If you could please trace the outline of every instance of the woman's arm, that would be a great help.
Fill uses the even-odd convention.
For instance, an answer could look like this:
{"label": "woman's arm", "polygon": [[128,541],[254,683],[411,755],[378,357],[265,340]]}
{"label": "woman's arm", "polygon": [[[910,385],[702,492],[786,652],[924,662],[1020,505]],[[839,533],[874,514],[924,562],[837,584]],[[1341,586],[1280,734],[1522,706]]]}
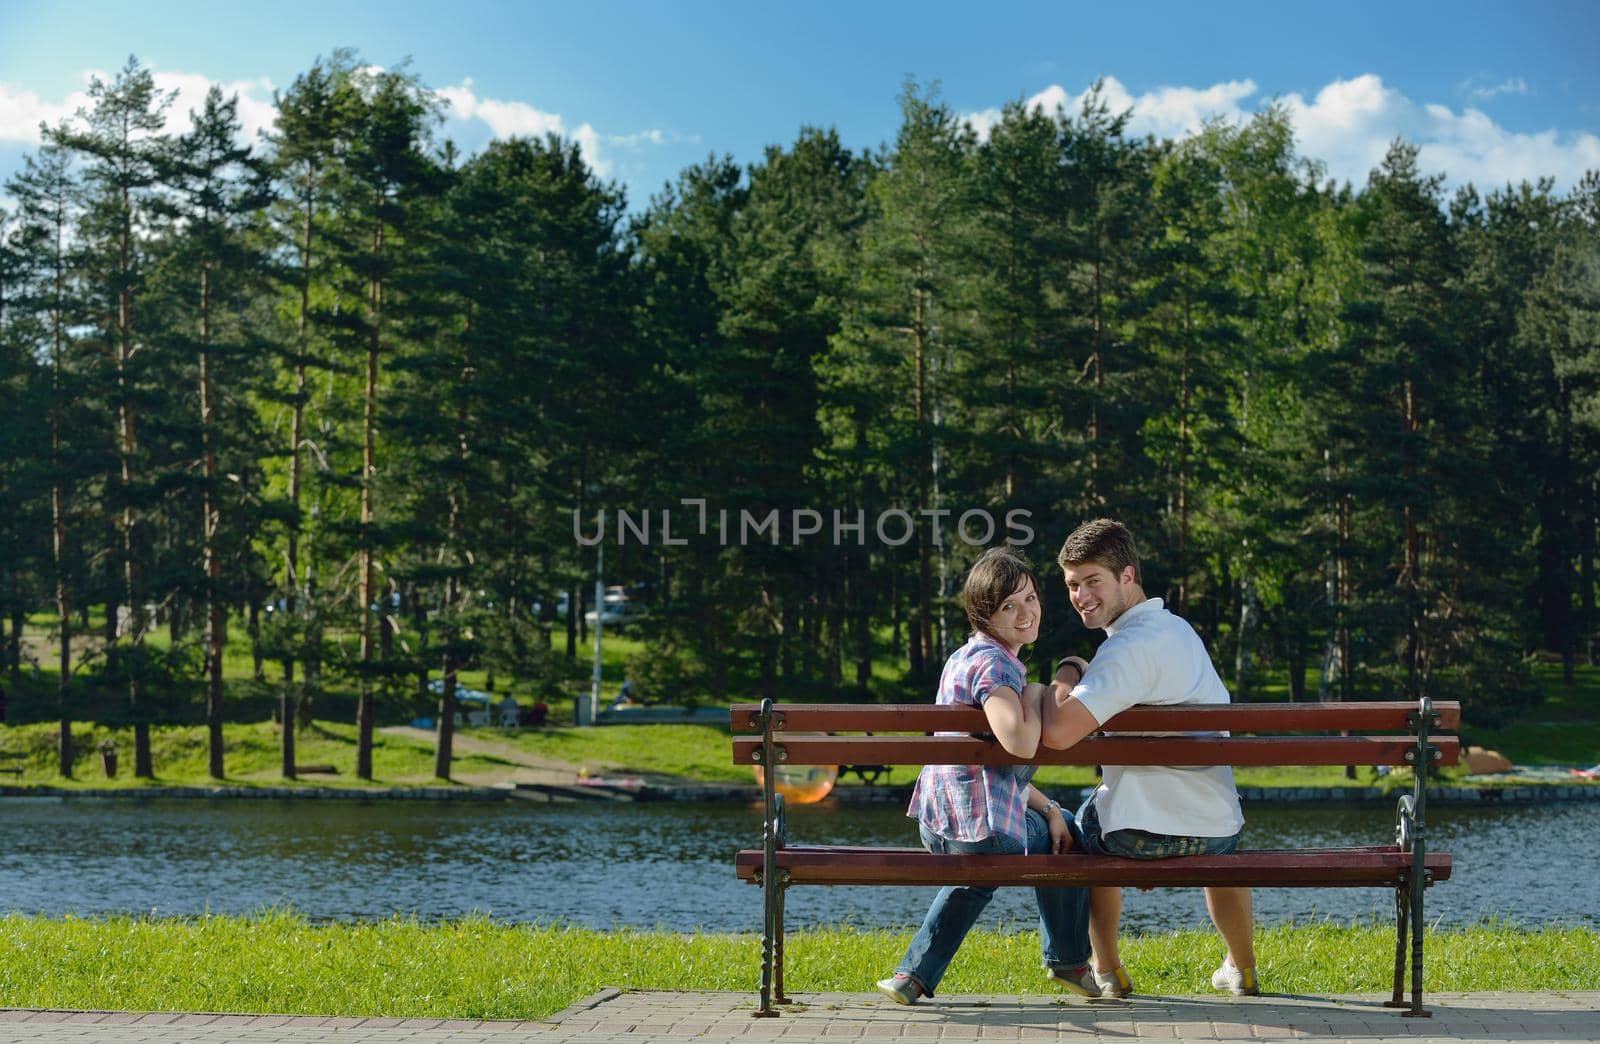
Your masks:
{"label": "woman's arm", "polygon": [[1040,701],[1047,699],[1045,687],[1039,683],[1028,683],[1020,694],[1009,686],[1001,685],[992,690],[984,701],[983,708],[991,731],[1006,751],[1020,758],[1032,758],[1038,749],[1043,721]]}
{"label": "woman's arm", "polygon": [[1045,819],[1051,839],[1051,853],[1059,853],[1070,850],[1072,846],[1072,838],[1066,822],[1065,815],[1059,804],[1030,784],[1027,791],[1027,807],[1040,813]]}

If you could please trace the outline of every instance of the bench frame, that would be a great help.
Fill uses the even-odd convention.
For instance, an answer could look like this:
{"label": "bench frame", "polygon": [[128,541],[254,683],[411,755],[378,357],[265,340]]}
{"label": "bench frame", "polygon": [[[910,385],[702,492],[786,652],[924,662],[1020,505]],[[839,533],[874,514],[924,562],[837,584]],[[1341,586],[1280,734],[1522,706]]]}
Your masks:
{"label": "bench frame", "polygon": [[[1034,759],[1015,758],[990,735],[981,708],[931,705],[871,705],[739,704],[730,709],[735,764],[875,764],[1269,765],[1395,765],[1415,768],[1414,785],[1397,803],[1394,846],[1317,850],[1255,851],[1144,862],[1075,853],[1053,856],[933,856],[919,849],[874,849],[787,845],[783,797],[775,791],[775,773],[763,772],[763,847],[736,856],[737,874],[763,888],[764,925],[758,1018],[777,1016],[773,1004],[791,1004],[783,986],[784,894],[793,884],[1173,885],[1381,886],[1394,888],[1396,941],[1392,999],[1383,1003],[1415,1018],[1432,1014],[1422,1006],[1424,890],[1451,873],[1450,854],[1428,852],[1425,841],[1426,782],[1430,767],[1459,761],[1459,739],[1432,733],[1459,728],[1459,703],[1408,703],[1285,703],[1131,708],[1105,724],[1105,731],[1160,731],[1168,735],[1092,736],[1065,750],[1041,748]],[[1351,736],[1348,731],[1391,729],[1403,726],[1410,736]],[[850,736],[787,734],[790,732],[874,731],[880,735]],[[1411,977],[1409,1002],[1403,997],[1408,951]],[[1341,735],[1295,736],[1282,732],[1338,731]],[[920,730],[924,735],[881,735]],[[1233,731],[1272,735],[1234,736]]]}

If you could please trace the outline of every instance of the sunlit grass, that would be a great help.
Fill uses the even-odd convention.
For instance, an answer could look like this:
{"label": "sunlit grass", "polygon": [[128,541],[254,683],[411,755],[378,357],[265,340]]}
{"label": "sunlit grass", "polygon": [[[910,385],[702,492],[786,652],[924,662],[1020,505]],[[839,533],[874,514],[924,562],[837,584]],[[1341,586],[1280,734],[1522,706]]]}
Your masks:
{"label": "sunlit grass", "polygon": [[[154,726],[150,734],[155,780],[134,780],[132,730],[79,721],[72,726],[75,754],[73,780],[65,781],[57,773],[56,724],[40,723],[0,728],[0,751],[24,754],[21,759],[0,759],[0,766],[23,767],[22,776],[0,775],[0,782],[86,788],[133,788],[170,785],[211,785],[206,728],[199,726]],[[292,787],[435,785],[433,745],[406,737],[375,733],[373,753],[374,782],[356,778],[356,729],[354,724],[318,721],[296,733],[296,760],[299,765],[331,766],[335,772],[303,775]],[[224,724],[226,786],[283,786],[278,728],[270,722]],[[468,754],[454,759],[455,774],[510,773],[510,767],[497,759]],[[99,745],[109,739],[117,753],[117,776],[110,780],[104,775]]]}
{"label": "sunlit grass", "polygon": [[[312,924],[294,913],[275,911],[248,917],[60,919],[13,915],[0,919],[0,994],[14,1007],[506,1019],[542,1019],[603,988],[736,991],[755,995],[761,941],[756,935],[689,935],[657,931],[599,932],[565,926],[509,925],[478,917],[432,925],[405,918],[349,924]],[[1428,933],[1425,987],[1430,991],[1523,990],[1592,990],[1600,988],[1600,939],[1592,929],[1554,928],[1526,931],[1498,924]],[[1391,927],[1318,924],[1261,930],[1256,941],[1261,981],[1271,993],[1387,993],[1393,952]],[[872,982],[894,968],[911,932],[841,928],[793,932],[787,939],[786,984],[793,993],[824,991],[870,992]],[[978,930],[966,938],[941,992],[1054,995],[1039,973],[1038,937],[1033,930]],[[1222,951],[1214,932],[1189,931],[1129,938],[1122,949],[1125,962],[1143,994],[1204,993]]]}
{"label": "sunlit grass", "polygon": [[732,764],[729,729],[713,725],[681,724],[653,725],[610,725],[593,728],[551,728],[503,733],[498,737],[529,753],[552,758],[595,771],[614,773],[664,773],[689,779],[751,783],[751,768]]}

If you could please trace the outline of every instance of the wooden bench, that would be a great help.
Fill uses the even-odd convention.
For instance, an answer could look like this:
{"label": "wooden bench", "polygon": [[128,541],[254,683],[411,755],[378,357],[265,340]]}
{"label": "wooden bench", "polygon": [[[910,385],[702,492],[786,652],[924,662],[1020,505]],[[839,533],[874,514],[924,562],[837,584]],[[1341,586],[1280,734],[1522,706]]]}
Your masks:
{"label": "wooden bench", "polygon": [[[1427,1016],[1422,1004],[1424,888],[1451,875],[1451,855],[1426,849],[1423,829],[1428,768],[1459,761],[1459,740],[1434,732],[1459,728],[1459,703],[1418,703],[1258,703],[1208,706],[1131,708],[1105,724],[1105,732],[1186,733],[1190,735],[1094,735],[1065,750],[1041,749],[1034,762],[1054,765],[1415,766],[1415,786],[1399,799],[1394,843],[1350,848],[1243,850],[1230,855],[1139,861],[1076,852],[1059,855],[934,855],[921,849],[792,845],[787,842],[782,800],[764,772],[764,847],[736,854],[738,878],[764,887],[763,955],[758,1016],[777,1015],[772,1003],[787,1004],[783,983],[784,893],[792,885],[966,885],[1383,887],[1395,889],[1396,939],[1392,1007],[1406,1007],[1406,1015]],[[828,705],[774,704],[771,700],[731,707],[733,763],[810,765],[864,763],[891,765],[1026,763],[1005,751],[987,732],[988,723],[980,708],[930,705]],[[1410,1004],[1403,999],[1408,933],[1410,938]]]}
{"label": "wooden bench", "polygon": [[[12,761],[25,759],[28,755],[23,752],[0,751],[0,760],[5,760]],[[19,766],[5,765],[0,767],[0,773],[11,774],[16,775],[20,777],[25,770]]]}

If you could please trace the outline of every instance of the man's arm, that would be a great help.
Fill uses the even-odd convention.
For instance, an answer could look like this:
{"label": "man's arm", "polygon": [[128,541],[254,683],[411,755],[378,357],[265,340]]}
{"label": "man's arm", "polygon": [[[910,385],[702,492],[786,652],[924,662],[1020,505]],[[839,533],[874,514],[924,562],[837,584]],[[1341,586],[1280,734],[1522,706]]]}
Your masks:
{"label": "man's arm", "polygon": [[1099,728],[1099,723],[1083,704],[1070,693],[1083,677],[1088,665],[1078,657],[1068,657],[1060,662],[1048,690],[1041,701],[1043,721],[1041,731],[1042,745],[1055,749],[1064,749],[1070,747]]}

